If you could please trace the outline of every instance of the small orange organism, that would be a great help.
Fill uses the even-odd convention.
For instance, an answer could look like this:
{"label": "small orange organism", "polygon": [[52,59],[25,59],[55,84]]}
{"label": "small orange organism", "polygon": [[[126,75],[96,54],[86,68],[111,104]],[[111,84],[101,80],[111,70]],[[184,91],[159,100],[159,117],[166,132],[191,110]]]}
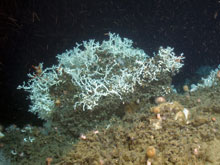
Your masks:
{"label": "small orange organism", "polygon": [[55,100],[55,105],[58,107],[62,106],[61,105],[61,100],[59,98]]}
{"label": "small orange organism", "polygon": [[155,98],[155,103],[158,104],[165,103],[166,101],[166,99],[162,96],[158,97]]}
{"label": "small orange organism", "polygon": [[184,85],[183,88],[184,93],[185,92],[189,92],[190,91],[188,85]]}
{"label": "small orange organism", "polygon": [[46,165],[51,165],[51,163],[53,159],[51,157],[47,157],[46,160]]}
{"label": "small orange organism", "polygon": [[42,74],[42,65],[40,64],[37,66],[32,65],[32,68],[35,69],[35,73],[36,73],[33,78],[38,77]]}
{"label": "small orange organism", "polygon": [[155,157],[156,153],[156,149],[152,146],[149,146],[146,151],[146,154],[147,158],[151,158]]}
{"label": "small orange organism", "polygon": [[216,75],[219,80],[220,80],[220,70],[218,70],[217,73],[217,75]]}

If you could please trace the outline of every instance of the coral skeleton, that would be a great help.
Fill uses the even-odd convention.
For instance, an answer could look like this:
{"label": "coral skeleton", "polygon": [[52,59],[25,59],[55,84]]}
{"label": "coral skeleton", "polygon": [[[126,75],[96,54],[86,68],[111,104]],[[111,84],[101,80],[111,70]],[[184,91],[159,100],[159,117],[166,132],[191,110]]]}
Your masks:
{"label": "coral skeleton", "polygon": [[217,81],[219,80],[217,75],[220,69],[220,65],[217,65],[219,66],[215,69],[210,71],[209,75],[205,78],[203,76],[201,79],[202,83],[192,84],[191,87],[190,92],[193,92],[199,89],[200,88],[211,87],[217,85]]}
{"label": "coral skeleton", "polygon": [[[55,106],[55,101],[51,95],[51,88],[62,86],[67,81],[66,76],[70,77],[71,84],[76,88],[75,93],[72,93],[73,103],[74,110],[80,107],[83,111],[94,109],[97,105],[101,104],[100,99],[107,97],[116,97],[120,100],[123,101],[125,95],[134,92],[138,86],[146,85],[154,81],[160,81],[161,75],[166,74],[175,75],[183,65],[182,62],[184,58],[182,53],[180,56],[176,56],[171,47],[164,48],[160,47],[159,52],[152,57],[148,56],[143,50],[132,47],[133,41],[126,38],[122,38],[118,35],[113,33],[109,33],[109,40],[100,43],[93,40],[85,41],[81,44],[76,44],[76,47],[57,56],[58,60],[58,65],[55,65],[50,68],[43,69],[43,63],[40,63],[39,67],[43,70],[40,75],[32,74],[28,74],[29,80],[18,87],[18,89],[23,89],[30,93],[29,99],[31,100],[30,112],[37,114],[42,119],[46,119],[49,117]],[[164,85],[161,90],[167,90]]]}

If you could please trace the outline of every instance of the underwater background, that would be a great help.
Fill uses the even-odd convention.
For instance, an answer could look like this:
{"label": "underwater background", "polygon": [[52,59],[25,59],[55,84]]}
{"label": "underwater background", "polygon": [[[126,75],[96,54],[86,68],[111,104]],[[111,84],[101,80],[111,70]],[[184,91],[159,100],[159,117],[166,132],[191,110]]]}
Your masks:
{"label": "underwater background", "polygon": [[[219,78],[220,50],[219,46],[220,40],[220,1],[216,0],[146,0],[109,0],[104,1],[98,0],[77,0],[55,1],[49,0],[45,1],[33,0],[0,0],[0,79],[1,101],[0,124],[0,164],[101,164],[187,164],[220,164],[220,136],[219,132],[220,117]],[[113,96],[109,98],[99,98],[99,106],[91,111],[72,111],[71,107],[81,100],[71,100],[74,92],[80,94],[80,89],[70,86],[71,76],[63,74],[61,80],[66,80],[66,84],[57,87],[51,86],[49,93],[55,104],[54,112],[50,119],[42,117],[28,111],[33,103],[29,98],[30,93],[23,90],[17,90],[18,86],[30,80],[28,73],[34,74],[31,79],[40,78],[43,68],[48,68],[54,65],[62,66],[58,64],[56,56],[74,48],[76,44],[93,39],[100,44],[104,41],[108,41],[111,33],[133,41],[131,49],[139,53],[142,60],[142,51],[152,58],[156,67],[158,58],[153,59],[154,54],[159,55],[158,51],[169,46],[173,48],[176,56],[174,62],[183,64],[174,75],[163,72],[157,75],[158,82],[148,85],[138,81],[139,86],[134,88],[134,92],[128,95],[119,94],[126,99],[122,100]],[[117,62],[126,67],[133,67],[134,59],[127,60],[122,58],[117,58]],[[104,53],[96,52],[103,63],[96,63],[103,67],[113,59],[105,61]],[[161,103],[155,102],[158,97],[165,100]],[[170,88],[169,92],[164,91],[164,86]],[[178,59],[183,52],[184,59]],[[119,74],[116,67],[113,73]],[[44,63],[43,67],[38,64]]]}

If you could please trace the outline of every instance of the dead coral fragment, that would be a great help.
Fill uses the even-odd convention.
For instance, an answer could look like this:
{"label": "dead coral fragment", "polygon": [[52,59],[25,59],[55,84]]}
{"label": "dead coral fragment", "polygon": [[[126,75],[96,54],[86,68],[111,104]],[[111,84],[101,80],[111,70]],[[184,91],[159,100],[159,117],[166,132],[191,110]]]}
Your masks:
{"label": "dead coral fragment", "polygon": [[150,124],[151,124],[153,129],[157,130],[162,128],[162,119],[150,119]]}
{"label": "dead coral fragment", "polygon": [[188,124],[189,123],[188,118],[189,120],[189,110],[185,108],[184,107],[183,111],[180,111],[176,113],[174,120],[176,120],[183,123]]}

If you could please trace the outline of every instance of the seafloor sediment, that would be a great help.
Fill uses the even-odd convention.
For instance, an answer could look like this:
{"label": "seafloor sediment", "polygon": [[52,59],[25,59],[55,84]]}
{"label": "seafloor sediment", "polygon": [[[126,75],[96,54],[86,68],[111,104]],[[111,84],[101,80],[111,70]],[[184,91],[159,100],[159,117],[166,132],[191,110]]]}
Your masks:
{"label": "seafloor sediment", "polygon": [[[220,86],[218,85],[211,88],[204,88],[192,93],[176,94],[172,94],[166,97],[167,102],[157,105],[153,103],[139,103],[141,106],[131,103],[124,106],[125,115],[121,118],[113,117],[109,120],[109,123],[103,123],[80,136],[77,140],[66,132],[59,131],[60,128],[57,128],[52,125],[47,128],[31,127],[31,131],[24,129],[15,128],[5,132],[5,137],[1,139],[1,150],[3,150],[6,156],[12,163],[21,164],[45,164],[47,158],[52,158],[51,164],[64,165],[70,165],[74,164],[79,165],[133,165],[146,165],[144,164],[161,165],[177,164],[184,165],[220,165],[220,98],[219,94],[220,90]],[[149,147],[154,149],[155,153],[149,154]],[[35,138],[31,143],[29,138],[24,142],[26,137]]]}

